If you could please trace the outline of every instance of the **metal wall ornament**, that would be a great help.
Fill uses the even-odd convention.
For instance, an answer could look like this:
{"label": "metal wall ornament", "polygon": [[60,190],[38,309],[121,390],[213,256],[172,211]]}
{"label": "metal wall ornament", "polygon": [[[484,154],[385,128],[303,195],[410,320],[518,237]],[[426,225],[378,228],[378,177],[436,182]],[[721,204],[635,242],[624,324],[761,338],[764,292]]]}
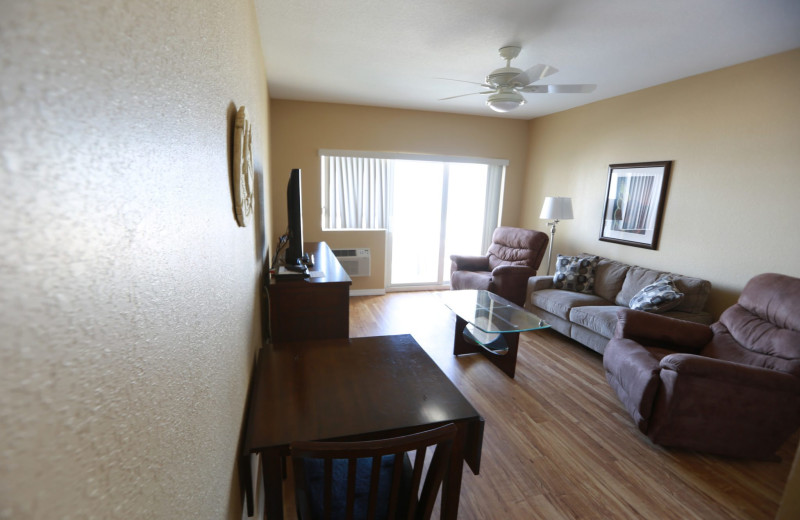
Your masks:
{"label": "metal wall ornament", "polygon": [[240,227],[245,227],[254,208],[254,170],[252,152],[251,124],[247,117],[246,107],[242,106],[238,109],[235,120],[233,170],[234,204],[237,222]]}
{"label": "metal wall ornament", "polygon": [[657,249],[669,177],[672,161],[619,164],[610,164],[601,231],[599,240],[650,249]]}

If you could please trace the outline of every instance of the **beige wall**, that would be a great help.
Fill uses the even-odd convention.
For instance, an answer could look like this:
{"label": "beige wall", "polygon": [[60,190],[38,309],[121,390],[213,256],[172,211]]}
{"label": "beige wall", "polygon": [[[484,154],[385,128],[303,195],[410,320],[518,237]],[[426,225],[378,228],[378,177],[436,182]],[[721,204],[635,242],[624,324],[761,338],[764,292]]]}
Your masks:
{"label": "beige wall", "polygon": [[0,518],[234,519],[242,517],[236,462],[246,391],[255,350],[260,344],[259,276],[271,225],[264,218],[263,199],[248,228],[237,227],[232,208],[230,161],[233,115],[240,104],[249,108],[254,130],[254,152],[259,189],[268,183],[268,131],[266,82],[252,1],[209,0],[199,3],[172,0],[131,2],[99,0],[76,2],[14,0],[3,3],[0,31],[3,70],[0,85],[0,172],[3,182],[0,210],[0,338]]}
{"label": "beige wall", "polygon": [[507,225],[516,225],[520,212],[520,198],[527,152],[527,122],[518,120],[347,105],[277,100],[270,101],[272,163],[273,219],[273,235],[277,237],[286,231],[286,184],[291,168],[301,168],[303,172],[304,238],[308,241],[325,241],[333,248],[371,247],[373,276],[353,278],[353,290],[383,290],[386,240],[384,231],[345,231],[323,232],[321,228],[321,179],[319,149],[334,149],[413,153],[509,159],[502,222]]}
{"label": "beige wall", "polygon": [[[633,93],[530,121],[530,150],[524,200],[535,201],[524,208],[520,223],[537,228],[543,225],[538,216],[544,196],[557,195],[573,197],[575,220],[560,223],[555,243],[557,252],[571,254],[585,251],[644,266],[705,278],[712,282],[711,310],[716,314],[734,302],[747,280],[761,272],[779,272],[800,277],[800,240],[798,235],[800,180],[800,49]],[[609,164],[659,160],[674,160],[658,251],[598,241]]]}

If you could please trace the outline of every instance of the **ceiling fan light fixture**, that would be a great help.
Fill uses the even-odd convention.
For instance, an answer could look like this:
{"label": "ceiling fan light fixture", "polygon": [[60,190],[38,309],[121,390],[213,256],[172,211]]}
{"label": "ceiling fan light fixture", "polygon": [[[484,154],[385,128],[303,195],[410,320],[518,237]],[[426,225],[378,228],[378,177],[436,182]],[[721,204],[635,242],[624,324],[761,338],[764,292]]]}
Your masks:
{"label": "ceiling fan light fixture", "polygon": [[513,91],[500,91],[489,96],[486,102],[488,107],[497,112],[503,113],[511,111],[517,108],[526,102],[523,96],[517,92]]}

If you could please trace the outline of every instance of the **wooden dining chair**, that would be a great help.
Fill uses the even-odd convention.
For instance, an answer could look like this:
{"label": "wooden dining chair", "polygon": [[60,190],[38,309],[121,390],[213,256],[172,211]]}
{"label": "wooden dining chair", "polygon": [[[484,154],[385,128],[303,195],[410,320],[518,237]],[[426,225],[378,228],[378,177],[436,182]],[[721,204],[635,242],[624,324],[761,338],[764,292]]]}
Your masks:
{"label": "wooden dining chair", "polygon": [[[295,492],[298,515],[301,520],[318,520],[429,519],[447,467],[457,428],[453,423],[424,432],[379,440],[348,442],[294,442],[290,447],[294,472]],[[421,490],[420,486],[427,448],[431,446],[435,447]],[[411,450],[415,452],[413,463],[408,455]]]}

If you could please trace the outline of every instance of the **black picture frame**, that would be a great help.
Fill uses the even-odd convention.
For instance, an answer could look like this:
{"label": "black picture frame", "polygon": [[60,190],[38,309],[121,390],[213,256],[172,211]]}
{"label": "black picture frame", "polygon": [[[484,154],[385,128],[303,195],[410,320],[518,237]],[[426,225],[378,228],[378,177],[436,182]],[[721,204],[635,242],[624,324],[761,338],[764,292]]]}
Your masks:
{"label": "black picture frame", "polygon": [[605,200],[599,240],[648,249],[657,249],[672,161],[647,162],[615,164],[609,165]]}

